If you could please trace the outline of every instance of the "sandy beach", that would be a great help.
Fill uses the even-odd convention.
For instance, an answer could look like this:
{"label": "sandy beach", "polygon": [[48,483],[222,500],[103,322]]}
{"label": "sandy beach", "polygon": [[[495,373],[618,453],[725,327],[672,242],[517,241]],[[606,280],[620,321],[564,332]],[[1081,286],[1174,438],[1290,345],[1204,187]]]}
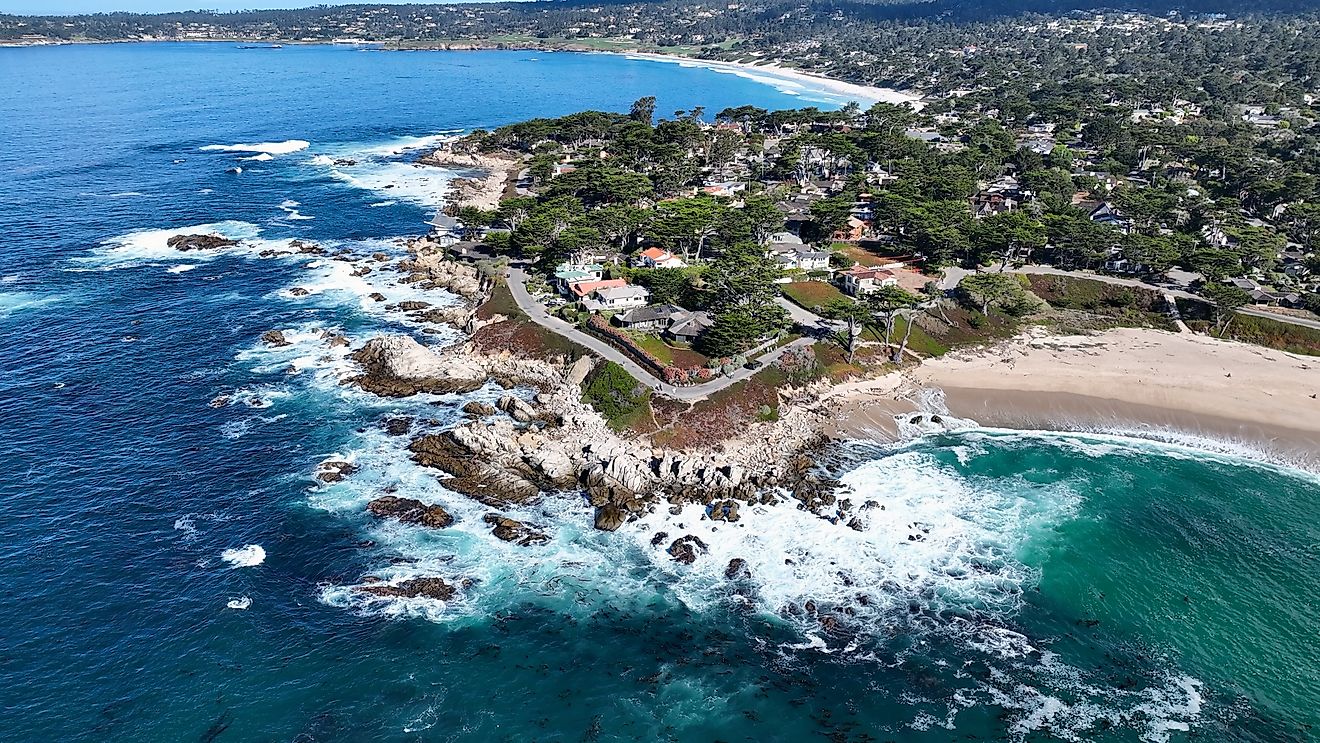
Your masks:
{"label": "sandy beach", "polygon": [[884,384],[845,395],[837,416],[836,435],[882,439],[894,433],[892,415],[917,410],[916,391],[938,387],[951,414],[994,427],[1123,433],[1260,456],[1317,470],[1320,458],[1320,359],[1196,335],[1124,328],[1087,336],[1057,336],[1038,329],[996,346],[931,360],[907,373],[904,385]]}
{"label": "sandy beach", "polygon": [[775,60],[760,64],[707,60],[670,55],[638,52],[621,53],[628,58],[677,64],[690,67],[700,67],[743,77],[774,86],[784,92],[796,95],[813,92],[826,94],[843,102],[854,100],[864,107],[879,102],[898,104],[907,103],[917,110],[923,106],[920,95],[896,90],[852,83],[813,73],[782,66]]}

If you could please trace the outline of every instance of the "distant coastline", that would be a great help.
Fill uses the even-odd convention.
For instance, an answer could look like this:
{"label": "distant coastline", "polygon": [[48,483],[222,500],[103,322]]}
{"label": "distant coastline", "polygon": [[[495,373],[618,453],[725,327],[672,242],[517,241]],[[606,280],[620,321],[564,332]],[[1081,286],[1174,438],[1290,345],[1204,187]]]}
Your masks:
{"label": "distant coastline", "polygon": [[406,47],[407,40],[379,41],[314,41],[282,39],[235,38],[218,39],[157,39],[67,40],[0,40],[0,48],[19,48],[91,44],[178,43],[287,45],[292,46],[372,46],[384,51],[531,51],[547,53],[558,52],[614,55],[632,59],[703,68],[722,73],[732,74],[776,87],[791,94],[818,92],[867,105],[877,102],[911,105],[916,110],[921,110],[923,94],[919,91],[900,90],[857,83],[810,71],[782,66],[777,59],[761,63],[705,59],[661,52],[623,49],[605,50],[589,46],[555,42],[540,44],[526,44],[513,42],[465,41],[439,42]]}

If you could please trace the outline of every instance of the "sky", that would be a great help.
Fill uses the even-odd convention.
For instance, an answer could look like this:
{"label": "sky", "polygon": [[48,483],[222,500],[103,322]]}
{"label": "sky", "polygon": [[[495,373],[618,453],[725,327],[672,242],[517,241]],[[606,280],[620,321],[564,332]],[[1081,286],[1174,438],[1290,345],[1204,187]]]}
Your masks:
{"label": "sky", "polygon": [[[187,10],[201,8],[224,11],[251,9],[290,8],[306,7],[323,4],[336,5],[353,3],[328,0],[0,0],[0,13],[57,15],[62,14],[77,14],[118,11],[144,12],[148,13]],[[454,0],[357,0],[372,4],[399,4],[403,2],[445,2]]]}

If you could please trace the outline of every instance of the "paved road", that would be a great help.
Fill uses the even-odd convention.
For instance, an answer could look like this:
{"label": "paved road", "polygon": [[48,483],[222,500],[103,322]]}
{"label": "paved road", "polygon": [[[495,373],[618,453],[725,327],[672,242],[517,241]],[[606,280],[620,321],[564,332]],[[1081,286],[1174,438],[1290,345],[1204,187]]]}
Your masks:
{"label": "paved road", "polygon": [[[1161,291],[1167,296],[1205,301],[1202,297],[1182,289],[1154,285],[1138,279],[1131,279],[1089,272],[1064,270],[1048,266],[1029,265],[1018,268],[1007,269],[1006,272],[1013,273],[1043,275],[1055,275],[1090,279],[1116,285],[1142,288]],[[1238,313],[1320,330],[1320,320],[1315,320],[1266,311],[1255,307],[1247,306],[1239,309]],[[955,267],[947,269],[944,277],[940,283],[941,289],[952,290],[962,278],[974,272]]]}
{"label": "paved road", "polygon": [[[649,370],[636,362],[628,355],[597,337],[584,332],[565,320],[548,314],[542,306],[531,297],[526,288],[527,275],[521,266],[510,266],[508,273],[508,285],[515,301],[532,321],[589,349],[601,357],[619,364],[637,378],[663,394],[683,401],[697,401],[751,376],[758,370],[739,368],[734,374],[721,377],[699,385],[677,386],[669,384],[658,378]],[[828,332],[830,328],[827,321],[781,298],[777,300],[787,309],[794,321],[807,327],[809,334],[782,347],[770,350],[757,358],[763,366],[772,362],[788,349],[807,347],[816,342],[815,334]]]}

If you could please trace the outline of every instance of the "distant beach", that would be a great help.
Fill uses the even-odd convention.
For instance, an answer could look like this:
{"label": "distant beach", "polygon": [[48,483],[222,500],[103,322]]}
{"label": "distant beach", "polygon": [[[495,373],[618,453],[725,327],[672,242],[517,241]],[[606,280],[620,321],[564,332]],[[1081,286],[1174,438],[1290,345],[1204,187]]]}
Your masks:
{"label": "distant beach", "polygon": [[847,82],[815,73],[784,67],[776,61],[759,64],[699,59],[674,55],[637,52],[598,52],[605,54],[621,54],[627,58],[677,64],[690,67],[698,67],[736,75],[777,87],[783,92],[796,95],[808,92],[818,92],[840,97],[843,101],[854,100],[865,107],[880,101],[895,104],[907,103],[917,110],[922,109],[921,95],[890,89]]}

